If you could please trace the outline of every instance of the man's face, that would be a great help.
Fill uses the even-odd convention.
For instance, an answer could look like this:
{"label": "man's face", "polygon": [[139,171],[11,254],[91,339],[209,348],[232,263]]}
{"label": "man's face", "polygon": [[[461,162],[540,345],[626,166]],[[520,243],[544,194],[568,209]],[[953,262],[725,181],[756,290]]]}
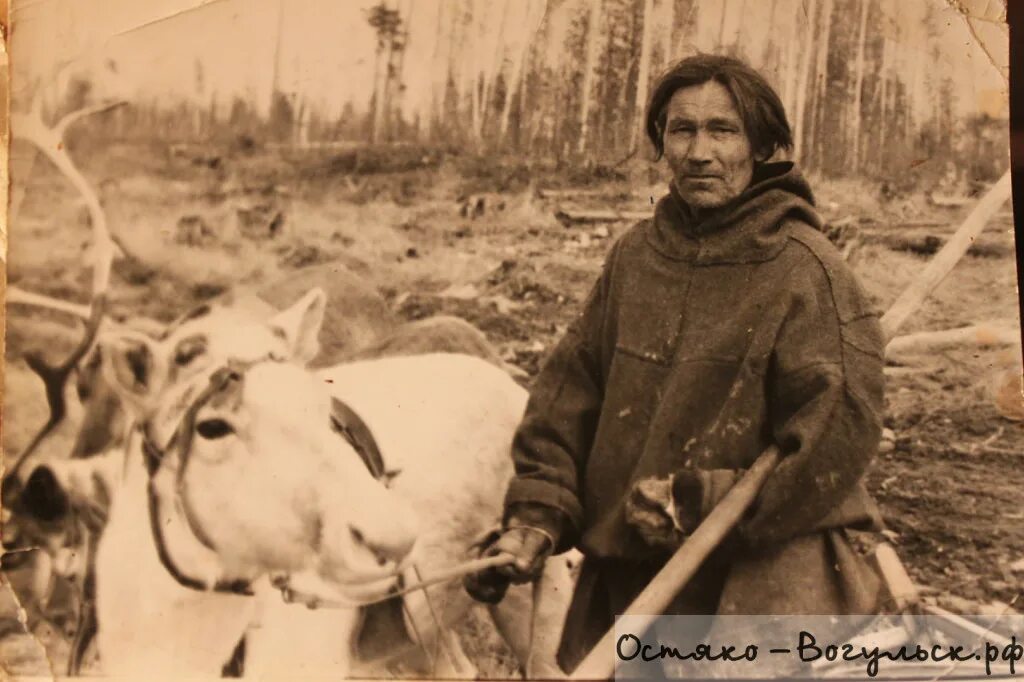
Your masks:
{"label": "man's face", "polygon": [[674,177],[675,186],[686,203],[695,209],[709,209],[721,206],[737,196],[747,188],[751,181],[754,163],[753,151],[742,121],[729,92],[723,85],[715,81],[709,81],[699,85],[684,87],[675,92],[666,106],[666,125],[663,139],[665,157]]}

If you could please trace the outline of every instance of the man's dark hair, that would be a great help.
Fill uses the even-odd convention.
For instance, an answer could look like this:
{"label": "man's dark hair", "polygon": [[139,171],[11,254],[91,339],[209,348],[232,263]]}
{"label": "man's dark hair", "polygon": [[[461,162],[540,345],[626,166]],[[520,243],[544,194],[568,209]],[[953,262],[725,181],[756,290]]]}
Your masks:
{"label": "man's dark hair", "polygon": [[740,60],[729,56],[698,54],[679,61],[661,76],[653,91],[647,111],[646,130],[660,160],[664,150],[663,136],[666,125],[666,105],[678,89],[713,81],[722,84],[731,94],[757,160],[766,160],[780,148],[791,149],[793,145],[792,135],[783,105],[777,93],[761,74]]}

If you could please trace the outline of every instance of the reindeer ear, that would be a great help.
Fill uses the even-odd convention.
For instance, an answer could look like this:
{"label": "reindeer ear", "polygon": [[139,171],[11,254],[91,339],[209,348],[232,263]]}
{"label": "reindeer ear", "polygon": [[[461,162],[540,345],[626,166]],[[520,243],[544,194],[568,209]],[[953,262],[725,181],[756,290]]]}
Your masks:
{"label": "reindeer ear", "polygon": [[165,373],[157,350],[157,342],[143,334],[126,331],[104,336],[99,341],[102,370],[107,381],[130,403],[138,404],[157,393]]}
{"label": "reindeer ear", "polygon": [[271,318],[269,322],[272,329],[281,333],[288,343],[291,359],[304,364],[312,361],[319,352],[320,348],[318,337],[324,319],[327,296],[321,288],[313,288],[289,308]]}

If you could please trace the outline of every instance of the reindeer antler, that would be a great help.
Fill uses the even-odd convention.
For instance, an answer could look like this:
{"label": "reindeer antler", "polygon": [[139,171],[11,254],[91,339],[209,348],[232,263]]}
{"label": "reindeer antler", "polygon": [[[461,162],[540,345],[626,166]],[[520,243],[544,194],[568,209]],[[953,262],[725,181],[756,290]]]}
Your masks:
{"label": "reindeer antler", "polygon": [[3,492],[8,494],[10,485],[17,485],[19,469],[37,447],[63,420],[67,411],[64,391],[69,377],[94,342],[104,316],[113,261],[119,252],[108,228],[106,217],[97,194],[75,165],[67,151],[63,138],[68,127],[85,116],[109,110],[127,102],[115,101],[87,107],[67,114],[52,127],[47,127],[43,121],[41,99],[36,97],[28,114],[12,114],[11,127],[17,138],[30,142],[57,167],[83,197],[90,216],[93,235],[90,256],[93,278],[89,311],[82,339],[72,350],[65,360],[55,365],[48,364],[38,352],[26,354],[26,361],[31,369],[38,374],[44,383],[50,415],[48,420],[4,475]]}

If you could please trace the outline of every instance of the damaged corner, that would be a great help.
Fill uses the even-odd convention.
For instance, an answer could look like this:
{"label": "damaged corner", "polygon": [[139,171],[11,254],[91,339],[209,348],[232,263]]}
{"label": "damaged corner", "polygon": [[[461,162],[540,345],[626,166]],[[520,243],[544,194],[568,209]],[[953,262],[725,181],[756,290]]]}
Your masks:
{"label": "damaged corner", "polygon": [[[1001,62],[996,58],[997,40],[1004,40],[1009,30],[1006,14],[1006,5],[1004,0],[947,0],[948,6],[962,16],[966,27],[972,38],[984,53],[990,64],[1000,73],[1004,80],[1008,83],[1009,75],[1008,54]],[[979,29],[978,23],[991,30],[997,31],[998,35],[985,36]]]}
{"label": "damaged corner", "polygon": [[23,676],[36,676],[43,665],[49,673],[50,679],[55,680],[60,676],[57,666],[47,648],[45,640],[29,627],[29,615],[17,593],[6,574],[1,574],[0,579],[0,612],[16,616],[16,626],[12,617],[4,618],[6,628],[0,632],[0,673],[3,679],[17,679]]}

